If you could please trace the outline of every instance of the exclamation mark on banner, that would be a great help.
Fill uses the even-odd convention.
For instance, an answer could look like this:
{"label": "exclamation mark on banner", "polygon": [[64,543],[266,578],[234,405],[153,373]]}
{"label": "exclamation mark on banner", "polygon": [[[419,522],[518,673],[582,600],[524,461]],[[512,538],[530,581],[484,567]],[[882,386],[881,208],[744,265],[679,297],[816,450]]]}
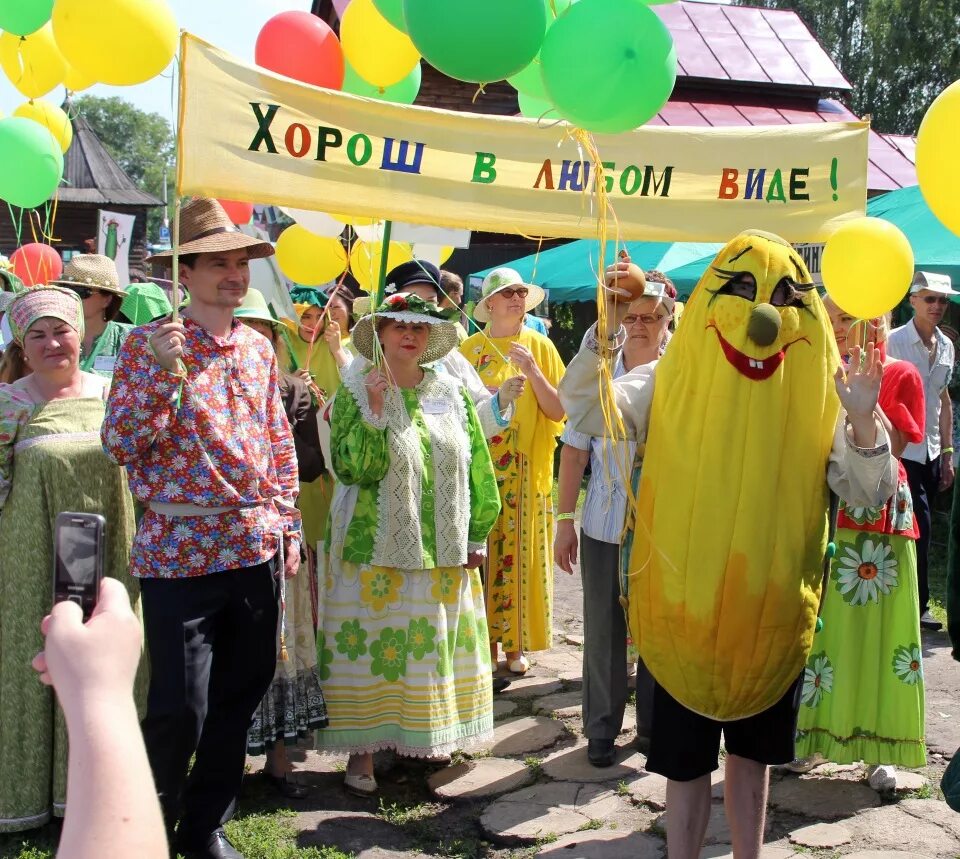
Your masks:
{"label": "exclamation mark on banner", "polygon": [[830,180],[833,191],[833,200],[837,202],[839,198],[837,193],[838,187],[837,175],[838,165],[838,160],[835,156],[832,160]]}

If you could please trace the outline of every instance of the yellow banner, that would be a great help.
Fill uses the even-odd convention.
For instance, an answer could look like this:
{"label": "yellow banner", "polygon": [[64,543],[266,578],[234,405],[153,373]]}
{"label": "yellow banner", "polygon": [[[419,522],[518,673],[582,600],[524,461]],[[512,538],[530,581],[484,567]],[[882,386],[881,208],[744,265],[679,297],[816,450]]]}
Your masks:
{"label": "yellow banner", "polygon": [[724,241],[742,229],[763,227],[793,242],[823,241],[842,221],[865,214],[868,123],[855,122],[735,128],[648,127],[616,136],[595,135],[602,167],[592,162],[565,124],[549,124],[523,118],[483,116],[386,103],[304,85],[245,64],[189,34],[183,34],[178,188],[184,193],[486,231],[577,238],[597,236],[597,182],[602,182],[615,215],[608,220],[609,237],[627,240]]}

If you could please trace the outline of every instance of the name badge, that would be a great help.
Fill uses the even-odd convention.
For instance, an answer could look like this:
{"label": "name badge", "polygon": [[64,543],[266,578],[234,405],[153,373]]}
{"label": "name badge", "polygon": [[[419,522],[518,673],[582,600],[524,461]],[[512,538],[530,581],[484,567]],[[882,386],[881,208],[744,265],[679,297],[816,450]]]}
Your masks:
{"label": "name badge", "polygon": [[445,414],[449,412],[452,404],[445,400],[428,398],[422,401],[421,406],[424,414],[435,415]]}
{"label": "name badge", "polygon": [[113,373],[115,369],[116,357],[114,356],[99,356],[95,359],[93,367],[94,371],[106,372]]}

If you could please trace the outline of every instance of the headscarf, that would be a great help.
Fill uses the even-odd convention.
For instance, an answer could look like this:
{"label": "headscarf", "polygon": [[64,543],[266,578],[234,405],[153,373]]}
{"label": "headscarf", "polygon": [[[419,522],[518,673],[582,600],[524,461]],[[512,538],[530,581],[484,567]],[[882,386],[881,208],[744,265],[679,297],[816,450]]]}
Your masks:
{"label": "headscarf", "polygon": [[16,343],[22,347],[25,335],[32,325],[42,318],[49,317],[61,320],[76,330],[82,339],[84,332],[84,321],[82,301],[76,293],[59,287],[42,286],[33,288],[17,297],[11,305],[8,311],[11,332]]}

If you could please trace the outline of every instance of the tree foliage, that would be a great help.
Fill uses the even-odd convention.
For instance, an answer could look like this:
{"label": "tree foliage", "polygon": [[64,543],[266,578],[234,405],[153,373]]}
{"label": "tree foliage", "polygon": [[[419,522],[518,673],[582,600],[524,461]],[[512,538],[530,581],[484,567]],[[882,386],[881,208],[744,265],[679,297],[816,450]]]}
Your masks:
{"label": "tree foliage", "polygon": [[850,108],[860,116],[872,115],[875,130],[890,133],[915,134],[923,115],[935,96],[960,76],[960,0],[734,0],[734,4],[795,10],[823,45],[852,86]]}
{"label": "tree foliage", "polygon": [[[139,187],[160,199],[164,199],[164,173],[166,168],[171,182],[173,178],[175,158],[174,138],[169,122],[161,114],[144,112],[122,98],[82,95],[73,98],[72,109],[84,117],[109,152],[127,174]],[[148,222],[148,238],[155,241],[163,212],[159,208],[151,211]]]}

